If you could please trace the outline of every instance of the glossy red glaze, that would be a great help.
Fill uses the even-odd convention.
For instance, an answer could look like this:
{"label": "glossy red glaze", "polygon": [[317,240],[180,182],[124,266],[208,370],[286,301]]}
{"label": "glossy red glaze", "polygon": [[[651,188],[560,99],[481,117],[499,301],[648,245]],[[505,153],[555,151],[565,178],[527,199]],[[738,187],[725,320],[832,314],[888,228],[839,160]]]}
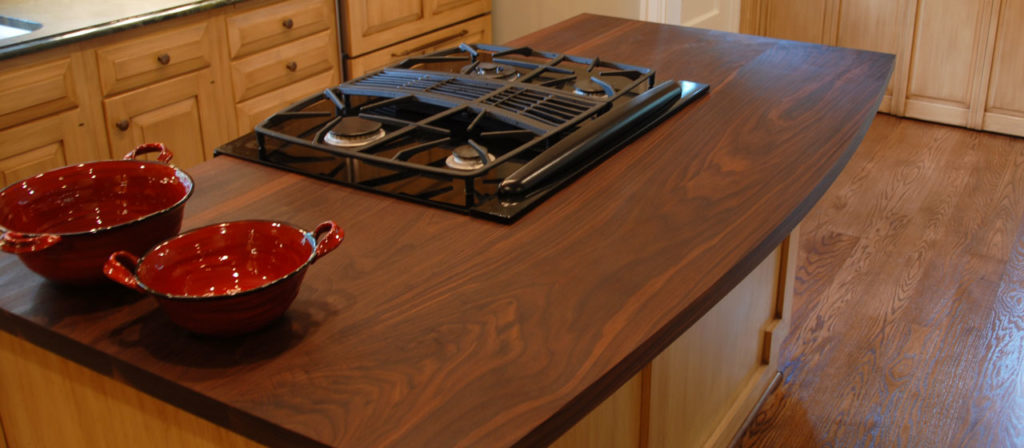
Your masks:
{"label": "glossy red glaze", "polygon": [[[179,232],[184,211],[184,204],[193,191],[193,180],[185,173],[164,163],[132,160],[94,162],[59,168],[16,183],[0,191],[0,250],[18,254],[24,264],[37,273],[53,281],[75,284],[91,284],[105,282],[102,268],[110,253],[119,250],[140,254],[159,242]],[[144,144],[146,151],[155,146]]]}
{"label": "glossy red glaze", "polygon": [[267,325],[286,311],[296,296],[308,266],[338,246],[343,239],[343,232],[331,221],[320,224],[312,234],[284,223],[266,221],[240,221],[213,225],[195,229],[172,238],[154,247],[139,259],[122,252],[110,255],[105,271],[110,278],[126,286],[153,294],[172,321],[195,333],[225,336],[247,333]]}

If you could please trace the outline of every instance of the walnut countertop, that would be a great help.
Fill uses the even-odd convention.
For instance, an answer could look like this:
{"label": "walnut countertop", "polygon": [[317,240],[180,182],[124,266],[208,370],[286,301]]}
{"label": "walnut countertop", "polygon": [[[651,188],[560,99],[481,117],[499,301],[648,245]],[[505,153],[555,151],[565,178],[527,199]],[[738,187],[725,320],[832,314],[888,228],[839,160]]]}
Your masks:
{"label": "walnut countertop", "polygon": [[610,157],[511,225],[504,225],[336,185],[222,156],[191,169],[197,189],[186,208],[186,228],[242,218],[280,219],[307,228],[331,218],[347,231],[344,244],[310,268],[300,294],[285,318],[263,331],[229,341],[195,337],[172,325],[150,299],[116,287],[87,291],[51,285],[23,267],[16,257],[0,254],[0,328],[258,441],[283,446],[534,446],[552,441],[612,393],[706,313],[790,233],[830,185],[857,148],[875,114],[893,66],[891,55],[589,15],[582,15],[511,43],[656,68],[658,79],[686,79],[711,84],[711,92]]}

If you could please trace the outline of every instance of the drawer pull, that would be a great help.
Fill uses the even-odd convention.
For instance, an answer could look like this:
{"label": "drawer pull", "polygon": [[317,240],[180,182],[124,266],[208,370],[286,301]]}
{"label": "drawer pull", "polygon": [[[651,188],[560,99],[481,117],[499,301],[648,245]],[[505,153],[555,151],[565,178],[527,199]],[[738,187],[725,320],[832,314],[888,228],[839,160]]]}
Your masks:
{"label": "drawer pull", "polygon": [[129,127],[130,126],[130,122],[128,120],[124,119],[119,121],[114,125],[121,131],[126,131]]}
{"label": "drawer pull", "polygon": [[447,42],[453,40],[463,37],[469,34],[469,30],[463,29],[458,33],[431,41],[422,45],[404,51],[399,53],[392,53],[391,58],[398,58],[408,56]]}
{"label": "drawer pull", "polygon": [[293,61],[286,64],[286,67],[289,71],[294,72],[297,70],[297,62]]}
{"label": "drawer pull", "polygon": [[282,22],[282,26],[287,29],[292,29],[294,25],[294,24],[293,20],[291,18],[287,18]]}
{"label": "drawer pull", "polygon": [[159,64],[165,65],[169,64],[170,60],[170,57],[168,53],[164,53],[157,56],[157,60],[161,63]]}

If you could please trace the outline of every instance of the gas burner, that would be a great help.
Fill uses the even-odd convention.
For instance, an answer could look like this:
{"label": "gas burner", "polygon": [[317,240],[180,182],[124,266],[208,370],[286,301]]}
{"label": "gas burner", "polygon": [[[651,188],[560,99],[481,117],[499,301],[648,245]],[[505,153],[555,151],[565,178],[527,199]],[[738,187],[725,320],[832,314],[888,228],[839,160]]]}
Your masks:
{"label": "gas burner", "polygon": [[[453,151],[452,154],[448,156],[445,162],[448,167],[460,170],[473,170],[481,168],[485,165],[481,160],[479,151],[467,144],[456,147]],[[493,155],[485,152],[489,163],[496,159]]]}
{"label": "gas burner", "polygon": [[590,79],[580,79],[575,82],[573,92],[578,95],[597,98],[607,98],[608,96],[603,86],[600,84]]}
{"label": "gas burner", "polygon": [[350,148],[360,147],[368,145],[384,137],[386,133],[381,124],[377,122],[353,116],[349,116],[341,119],[324,137],[324,142],[336,146]]}
{"label": "gas burner", "polygon": [[[514,79],[518,78],[520,74],[515,67],[508,65],[491,62],[481,62],[471,69],[468,73],[473,75],[482,76],[491,79]],[[463,67],[463,73],[470,69],[471,65]]]}

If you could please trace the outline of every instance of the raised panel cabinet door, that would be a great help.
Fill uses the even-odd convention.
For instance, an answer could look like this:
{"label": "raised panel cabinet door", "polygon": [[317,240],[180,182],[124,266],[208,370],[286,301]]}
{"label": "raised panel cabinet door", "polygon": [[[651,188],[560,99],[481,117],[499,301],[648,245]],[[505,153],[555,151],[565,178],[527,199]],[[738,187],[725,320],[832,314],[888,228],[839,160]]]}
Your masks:
{"label": "raised panel cabinet door", "polygon": [[39,173],[66,165],[101,159],[93,154],[88,145],[91,140],[78,125],[79,121],[78,110],[71,110],[0,131],[0,181],[5,186]]}
{"label": "raised panel cabinet door", "polygon": [[[907,57],[907,52],[902,50],[904,39],[912,28],[911,24],[906,24],[905,17],[908,0],[843,0],[839,6],[839,10],[835,45],[852,48],[895,54],[898,60],[895,66],[900,66],[903,58]],[[892,99],[898,73],[894,70],[880,108],[882,112],[892,111]]]}
{"label": "raised panel cabinet door", "polygon": [[174,155],[173,164],[186,169],[211,157],[214,148],[228,139],[227,130],[218,124],[216,109],[211,106],[213,96],[210,71],[206,69],[104,100],[107,130],[111,146],[111,151],[115,156],[126,153],[140,144],[150,142],[163,142]]}
{"label": "raised panel cabinet door", "polygon": [[291,0],[232,15],[226,19],[228,46],[231,59],[241,58],[273,47],[288,42],[332,28],[335,14],[330,0]]}
{"label": "raised panel cabinet door", "polygon": [[1024,136],[1024,0],[1002,0],[998,12],[994,53],[989,83],[982,129],[1015,135]]}
{"label": "raised panel cabinet door", "polygon": [[971,107],[981,107],[982,101],[977,101],[974,93],[978,84],[987,82],[982,75],[993,0],[966,1],[960,0],[919,0],[918,5],[906,97],[905,116],[949,124],[967,126]]}
{"label": "raised panel cabinet door", "polygon": [[237,104],[236,109],[239,135],[252,132],[255,126],[267,118],[299,100],[312,95],[338,83],[338,76],[336,71],[326,71],[298,82]]}
{"label": "raised panel cabinet door", "polygon": [[829,43],[825,28],[827,17],[827,10],[828,2],[819,0],[763,0],[764,28],[765,36],[777,38],[815,43]]}

